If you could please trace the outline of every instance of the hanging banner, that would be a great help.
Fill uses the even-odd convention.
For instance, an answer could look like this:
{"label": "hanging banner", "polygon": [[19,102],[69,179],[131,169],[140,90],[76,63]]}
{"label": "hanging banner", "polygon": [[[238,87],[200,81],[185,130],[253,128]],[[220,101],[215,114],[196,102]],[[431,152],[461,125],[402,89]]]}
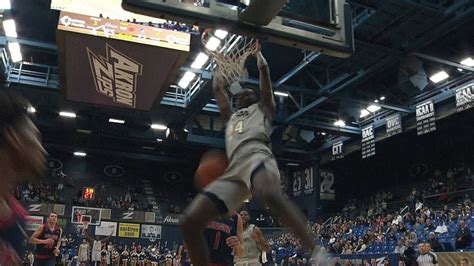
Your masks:
{"label": "hanging banner", "polygon": [[124,223],[120,223],[119,226],[119,232],[118,236],[120,237],[133,238],[139,238],[140,236],[140,225],[138,224]]}
{"label": "hanging banner", "polygon": [[110,222],[102,221],[100,225],[95,227],[95,235],[104,236],[116,236],[117,234],[117,223],[113,222]]}
{"label": "hanging banner", "polygon": [[329,171],[323,170],[321,170],[320,173],[321,180],[320,185],[320,199],[323,200],[335,200],[335,188],[334,190],[335,182],[335,178],[333,173]]}
{"label": "hanging banner", "polygon": [[474,105],[474,82],[467,85],[461,87],[455,90],[457,112],[460,112],[468,109],[473,107]]}
{"label": "hanging banner", "polygon": [[141,238],[152,239],[161,239],[162,231],[162,226],[158,225],[141,224]]}
{"label": "hanging banner", "polygon": [[339,142],[337,142],[332,145],[332,160],[336,160],[339,159],[344,158],[343,142],[341,141]]}
{"label": "hanging banner", "polygon": [[362,153],[362,158],[364,159],[375,155],[375,138],[373,125],[371,125],[364,128],[362,128],[362,145],[361,149]]}
{"label": "hanging banner", "polygon": [[28,231],[34,231],[40,227],[44,222],[44,217],[42,216],[28,216],[26,222],[25,229]]}
{"label": "hanging banner", "polygon": [[402,123],[401,116],[400,114],[396,114],[386,118],[386,132],[388,136],[389,137],[398,134],[402,132]]}
{"label": "hanging banner", "polygon": [[428,101],[423,103],[416,106],[416,113],[417,131],[417,135],[422,135],[436,130],[436,121],[433,101]]}
{"label": "hanging banner", "polygon": [[306,195],[312,194],[314,190],[313,181],[313,169],[314,168],[310,167],[308,168],[293,172],[293,196],[296,197],[300,196],[303,192]]}

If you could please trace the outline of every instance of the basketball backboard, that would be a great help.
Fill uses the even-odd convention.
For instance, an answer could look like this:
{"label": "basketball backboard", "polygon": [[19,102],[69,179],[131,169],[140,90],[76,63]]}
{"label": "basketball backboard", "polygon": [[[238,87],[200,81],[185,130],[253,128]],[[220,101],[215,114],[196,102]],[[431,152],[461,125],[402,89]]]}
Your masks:
{"label": "basketball backboard", "polygon": [[74,224],[81,224],[85,221],[89,222],[89,225],[100,225],[101,221],[101,209],[99,208],[84,207],[78,206],[74,206],[72,207],[71,218],[71,223]]}
{"label": "basketball backboard", "polygon": [[232,33],[254,37],[283,45],[305,49],[337,57],[348,57],[354,52],[354,46],[351,7],[343,0],[210,0],[122,0],[122,6],[125,10],[140,14],[199,26],[207,28],[219,28]]}

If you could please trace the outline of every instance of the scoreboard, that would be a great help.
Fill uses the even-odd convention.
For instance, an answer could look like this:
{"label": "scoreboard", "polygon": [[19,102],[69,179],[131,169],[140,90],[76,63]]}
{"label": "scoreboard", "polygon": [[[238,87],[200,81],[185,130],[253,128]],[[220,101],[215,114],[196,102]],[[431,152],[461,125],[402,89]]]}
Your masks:
{"label": "scoreboard", "polygon": [[58,30],[66,31],[90,35],[119,40],[154,46],[188,52],[190,51],[191,35],[190,33],[174,31],[166,29],[116,20],[73,13],[62,11],[58,23]]}

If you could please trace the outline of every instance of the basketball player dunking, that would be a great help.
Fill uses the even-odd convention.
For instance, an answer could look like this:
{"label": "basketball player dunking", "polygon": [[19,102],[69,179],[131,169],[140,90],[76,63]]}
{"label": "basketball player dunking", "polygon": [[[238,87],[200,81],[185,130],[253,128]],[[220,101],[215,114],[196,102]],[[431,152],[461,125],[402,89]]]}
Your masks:
{"label": "basketball player dunking", "polygon": [[207,245],[210,251],[210,266],[230,266],[234,265],[234,257],[240,257],[244,255],[244,249],[242,245],[243,239],[242,240],[243,224],[240,215],[235,212],[231,217],[210,221],[204,232],[204,235],[207,241]]}
{"label": "basketball player dunking", "polygon": [[267,252],[271,250],[271,247],[264,237],[263,234],[259,228],[253,224],[250,224],[250,217],[247,211],[241,211],[240,215],[242,218],[243,226],[243,230],[244,230],[242,235],[243,239],[243,244],[245,252],[244,256],[240,257],[234,259],[235,265],[240,266],[257,266],[261,265],[260,260],[262,252]]}
{"label": "basketball player dunking", "polygon": [[226,130],[226,149],[229,165],[224,174],[206,187],[202,193],[197,195],[185,211],[180,223],[183,239],[188,248],[192,263],[196,266],[205,266],[209,264],[208,250],[202,232],[210,220],[229,214],[229,210],[238,209],[244,200],[251,198],[253,194],[259,197],[268,206],[275,216],[281,217],[285,223],[302,242],[308,250],[315,251],[315,245],[312,237],[306,230],[306,221],[303,215],[296,206],[284,197],[280,187],[279,169],[269,146],[270,140],[272,118],[275,110],[271,79],[268,65],[259,48],[253,54],[257,59],[260,78],[260,87],[258,91],[250,89],[244,89],[234,97],[236,105],[238,110],[232,114],[230,101],[226,93],[224,78],[216,70],[213,81],[213,91],[223,119],[227,123]]}

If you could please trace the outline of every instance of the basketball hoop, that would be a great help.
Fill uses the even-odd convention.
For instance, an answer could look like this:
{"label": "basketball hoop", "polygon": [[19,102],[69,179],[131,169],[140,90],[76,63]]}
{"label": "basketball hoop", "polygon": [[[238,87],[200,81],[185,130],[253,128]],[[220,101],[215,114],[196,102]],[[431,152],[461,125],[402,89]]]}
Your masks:
{"label": "basketball hoop", "polygon": [[236,81],[248,78],[248,73],[244,65],[247,57],[253,53],[258,49],[259,43],[257,39],[255,39],[243,36],[239,36],[233,41],[227,45],[213,49],[209,49],[208,42],[212,41],[215,42],[220,40],[211,33],[211,29],[206,29],[202,35],[201,39],[204,49],[209,56],[217,65],[216,70],[226,80],[227,84],[231,84]]}

